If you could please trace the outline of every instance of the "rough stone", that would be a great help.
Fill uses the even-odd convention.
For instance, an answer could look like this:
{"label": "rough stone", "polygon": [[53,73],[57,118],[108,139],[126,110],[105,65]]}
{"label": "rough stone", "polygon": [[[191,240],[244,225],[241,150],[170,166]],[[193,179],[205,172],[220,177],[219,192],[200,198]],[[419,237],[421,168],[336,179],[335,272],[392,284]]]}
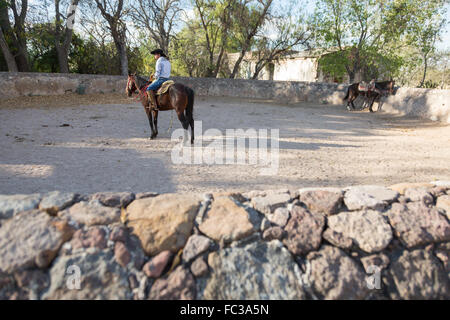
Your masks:
{"label": "rough stone", "polygon": [[[55,260],[50,271],[50,288],[43,294],[42,298],[48,300],[123,300],[132,298],[132,293],[129,286],[128,275],[125,269],[120,266],[115,260],[112,251],[104,250],[93,253],[82,252],[72,255],[60,256]],[[77,275],[80,275],[80,282],[77,284]],[[79,283],[79,289],[76,288]]]}
{"label": "rough stone", "polygon": [[389,189],[396,191],[402,195],[404,195],[406,190],[408,189],[415,188],[431,188],[435,186],[435,184],[425,183],[398,183],[400,184],[396,184],[389,187]]}
{"label": "rough stone", "polygon": [[25,292],[16,286],[16,282],[14,279],[13,275],[8,274],[0,272],[0,300],[25,300],[29,298],[29,295]]}
{"label": "rough stone", "polygon": [[446,193],[448,189],[445,187],[435,187],[427,190],[434,198],[437,198],[441,196],[446,195]]}
{"label": "rough stone", "polygon": [[10,218],[20,212],[25,211],[32,210],[37,208],[41,200],[42,196],[41,194],[32,194],[28,195],[0,195],[0,219],[6,219]]}
{"label": "rough stone", "polygon": [[106,232],[102,227],[95,226],[86,230],[80,229],[75,232],[71,241],[72,249],[89,248],[105,249],[107,246]]}
{"label": "rough stone", "polygon": [[328,228],[323,232],[322,236],[323,238],[333,245],[343,249],[351,249],[353,245],[353,240],[350,238],[343,235],[342,233],[334,231],[333,229]]}
{"label": "rough stone", "polygon": [[449,278],[444,269],[437,259],[432,254],[426,250],[415,250],[410,252],[405,249],[399,258],[392,262],[391,266],[388,271],[388,290],[392,299],[420,300],[445,299],[450,299],[450,287]]}
{"label": "rough stone", "polygon": [[363,211],[351,212],[343,212],[328,218],[328,224],[329,228],[353,240],[356,245],[366,252],[371,253],[380,251],[387,247],[393,237],[392,231],[388,223],[386,223],[383,216],[379,212],[371,210],[361,210]]}
{"label": "rough stone", "polygon": [[18,214],[12,219],[5,221],[0,229],[0,271],[9,273],[17,269],[37,266],[41,268],[47,267],[52,261],[67,236],[51,224],[51,219],[46,213],[35,210]]}
{"label": "rough stone", "polygon": [[291,197],[289,193],[269,193],[265,196],[260,196],[252,198],[251,201],[252,204],[255,209],[265,214],[269,214],[273,212],[277,208],[285,206],[288,201],[290,201]]}
{"label": "rough stone", "polygon": [[139,287],[139,283],[135,274],[130,274],[128,278],[130,288],[133,290]]}
{"label": "rough stone", "polygon": [[160,277],[162,273],[165,269],[173,256],[173,254],[169,251],[167,250],[160,253],[154,257],[148,262],[144,265],[143,270],[146,275],[151,278],[156,278]]}
{"label": "rough stone", "polygon": [[192,273],[195,277],[200,277],[205,276],[208,272],[208,266],[204,260],[204,258],[202,257],[198,257],[198,258],[194,260],[194,261],[191,265],[190,269]]}
{"label": "rough stone", "polygon": [[183,250],[182,256],[182,260],[186,263],[189,262],[195,258],[202,253],[209,249],[212,244],[212,242],[209,238],[199,235],[192,235],[188,240]]}
{"label": "rough stone", "polygon": [[79,223],[87,226],[100,225],[106,225],[111,224],[115,222],[119,222],[120,218],[120,210],[116,208],[107,207],[103,205],[98,201],[94,200],[89,202],[83,201],[75,204],[69,208],[58,213],[58,217],[66,217],[71,219]]}
{"label": "rough stone", "polygon": [[135,195],[133,193],[129,192],[103,192],[99,193],[96,193],[92,195],[90,199],[93,200],[97,200],[104,205],[110,207],[123,208],[125,207],[135,199]]}
{"label": "rough stone", "polygon": [[270,222],[267,218],[263,218],[261,222],[260,230],[263,232],[269,228],[271,227],[271,223]]}
{"label": "rough stone", "polygon": [[395,191],[384,187],[378,186],[355,186],[347,188],[345,193],[344,200],[345,204],[349,210],[372,209],[378,210],[384,208],[388,204],[394,201],[398,198],[399,194]]}
{"label": "rough stone", "polygon": [[262,197],[266,196],[266,191],[257,190],[253,190],[245,193],[243,193],[243,195],[245,198],[250,200],[255,197]]}
{"label": "rough stone", "polygon": [[53,191],[55,192],[50,192],[44,195],[39,205],[39,209],[47,212],[52,215],[56,215],[60,211],[65,209],[73,204],[76,200],[77,194],[73,193],[68,193],[57,191]]}
{"label": "rough stone", "polygon": [[296,255],[301,255],[313,250],[317,250],[320,245],[322,231],[326,221],[322,215],[314,215],[303,208],[299,206],[294,206],[291,212],[291,217],[285,228],[287,234],[283,241],[283,242],[292,253]]}
{"label": "rough stone", "polygon": [[128,237],[128,233],[127,229],[123,226],[114,226],[111,231],[109,238],[109,240],[114,241],[126,242]]}
{"label": "rough stone", "polygon": [[450,242],[446,242],[448,243],[442,243],[438,244],[435,250],[435,255],[443,264],[445,271],[450,274]]}
{"label": "rough stone", "polygon": [[366,275],[359,265],[349,257],[341,250],[331,246],[325,245],[318,251],[309,253],[307,258],[311,265],[311,272],[309,280],[313,289],[320,298],[331,300],[337,299],[342,300],[364,299],[368,293],[366,281]]}
{"label": "rough stone", "polygon": [[435,181],[431,183],[433,185],[437,187],[444,187],[448,189],[450,189],[450,181]]}
{"label": "rough stone", "polygon": [[235,203],[231,198],[225,197],[220,197],[213,202],[210,209],[200,225],[199,226],[199,230],[206,235],[216,241],[220,241],[229,242],[239,240],[248,236],[257,230],[258,226],[253,225],[250,215],[251,213],[244,208]]}
{"label": "rough stone", "polygon": [[135,199],[142,199],[151,197],[155,197],[159,195],[158,193],[154,192],[141,192],[143,193],[138,193],[135,195]]}
{"label": "rough stone", "polygon": [[298,266],[294,261],[290,253],[282,246],[281,242],[276,240],[269,242],[254,242],[243,247],[227,248],[218,252],[210,253],[208,257],[208,263],[211,269],[211,274],[200,297],[202,299],[227,300],[255,300],[280,299],[284,300],[301,299],[305,299],[306,296],[303,290],[300,270]]}
{"label": "rough stone", "polygon": [[438,209],[434,208],[428,208],[423,202],[412,202],[405,205],[394,203],[391,208],[387,213],[388,218],[391,225],[394,229],[395,235],[409,248],[425,244],[450,240],[450,226],[446,218],[440,215]]}
{"label": "rough stone", "polygon": [[284,227],[287,223],[290,217],[290,214],[288,209],[286,208],[277,208],[273,214],[269,214],[266,216],[268,220],[272,223],[277,225],[281,227]]}
{"label": "rough stone", "polygon": [[338,189],[334,191],[328,190],[318,190],[300,191],[300,201],[304,203],[312,213],[322,213],[326,215],[331,215],[337,213],[342,205],[343,196],[341,190]]}
{"label": "rough stone", "polygon": [[195,281],[191,273],[187,270],[180,266],[178,266],[174,271],[164,278],[158,279],[155,282],[152,286],[149,295],[149,300],[191,300],[195,299],[196,291],[196,286]]}
{"label": "rough stone", "polygon": [[282,240],[286,233],[282,228],[278,226],[274,226],[265,230],[262,236],[263,240],[267,241],[278,240]]}
{"label": "rough stone", "polygon": [[212,194],[212,197],[215,199],[222,197],[230,197],[239,202],[242,203],[246,202],[247,200],[241,193],[237,192],[217,192]]}
{"label": "rough stone", "polygon": [[405,197],[411,201],[418,201],[422,202],[427,205],[430,205],[434,203],[434,199],[432,195],[428,192],[428,189],[424,188],[410,188],[405,191]]}
{"label": "rough stone", "polygon": [[27,293],[25,299],[36,300],[39,298],[41,292],[49,286],[49,278],[47,274],[43,271],[38,269],[32,269],[30,270],[21,270],[14,273],[14,278],[16,282],[19,289],[21,289],[22,293]]}
{"label": "rough stone", "polygon": [[115,242],[114,249],[114,255],[116,260],[122,267],[126,267],[131,260],[131,255],[126,246],[124,243],[117,241],[119,242]]}
{"label": "rough stone", "polygon": [[133,201],[127,208],[128,227],[132,228],[134,233],[140,240],[143,248],[147,255],[153,256],[165,250],[169,250],[175,253],[184,246],[193,229],[194,222],[200,203],[199,197],[191,195],[167,194],[155,197],[147,198]]}
{"label": "rough stone", "polygon": [[438,196],[436,203],[436,207],[440,208],[444,210],[445,210],[447,218],[448,219],[450,220],[450,195],[444,195],[439,197]]}
{"label": "rough stone", "polygon": [[389,257],[385,254],[383,253],[379,253],[381,254],[376,254],[368,256],[361,258],[361,262],[366,272],[367,273],[372,274],[374,273],[373,266],[380,268],[380,270],[386,269],[389,265],[390,261]]}
{"label": "rough stone", "polygon": [[145,253],[141,245],[140,241],[135,235],[129,234],[125,242],[123,242],[131,256],[131,261],[133,261],[133,264],[136,269],[140,270],[142,267],[145,261]]}

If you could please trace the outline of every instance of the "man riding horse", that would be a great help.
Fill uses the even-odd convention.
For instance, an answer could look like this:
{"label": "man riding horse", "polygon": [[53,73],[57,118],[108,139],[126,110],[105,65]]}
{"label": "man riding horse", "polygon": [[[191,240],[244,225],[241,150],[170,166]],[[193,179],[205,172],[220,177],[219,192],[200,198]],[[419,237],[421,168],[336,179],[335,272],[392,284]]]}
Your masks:
{"label": "man riding horse", "polygon": [[164,52],[160,49],[156,49],[150,53],[153,54],[156,61],[156,70],[154,76],[153,74],[154,81],[148,86],[147,91],[152,108],[159,111],[159,107],[157,103],[156,96],[156,91],[161,87],[164,82],[169,80],[171,71],[171,64]]}

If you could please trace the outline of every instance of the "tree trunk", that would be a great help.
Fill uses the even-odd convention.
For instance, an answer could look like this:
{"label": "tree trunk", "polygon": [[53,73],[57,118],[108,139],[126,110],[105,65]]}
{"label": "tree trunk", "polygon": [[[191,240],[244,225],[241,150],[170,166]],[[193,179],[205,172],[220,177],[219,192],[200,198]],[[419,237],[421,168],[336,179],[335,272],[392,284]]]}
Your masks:
{"label": "tree trunk", "polygon": [[9,72],[18,72],[18,68],[15,60],[13,55],[12,55],[10,51],[2,30],[1,25],[0,27],[0,47],[7,64]]}
{"label": "tree trunk", "polygon": [[119,55],[121,71],[121,75],[125,76],[128,75],[128,60],[126,44],[121,42],[116,42],[116,47]]}
{"label": "tree trunk", "polygon": [[107,8],[106,3],[98,0],[95,0],[97,6],[105,20],[108,22],[112,37],[115,44],[120,61],[120,69],[121,75],[128,76],[128,60],[126,42],[126,25],[121,19],[123,14],[122,9],[125,1],[121,0],[118,1],[116,11],[111,14],[107,12]]}
{"label": "tree trunk", "polygon": [[23,72],[29,72],[29,63],[28,63],[25,33],[23,30],[23,26],[20,26],[20,22],[18,20],[18,24],[19,34],[11,26],[9,19],[8,10],[8,6],[0,6],[0,26],[3,30],[3,35],[5,40],[8,45],[9,51],[14,57],[18,71]]}
{"label": "tree trunk", "polygon": [[239,70],[240,65],[244,57],[246,52],[247,52],[247,48],[246,48],[242,50],[239,57],[235,64],[232,72],[230,76],[231,79],[234,79],[236,76]]}
{"label": "tree trunk", "polygon": [[69,73],[68,58],[68,49],[63,46],[56,46],[57,55],[58,59],[59,67],[59,72],[62,73]]}
{"label": "tree trunk", "polygon": [[424,58],[424,70],[422,79],[419,87],[422,88],[424,87],[424,85],[426,77],[428,65],[427,53],[426,55],[425,53]]}
{"label": "tree trunk", "polygon": [[[75,16],[79,0],[70,0],[70,7],[72,10],[66,18],[65,25],[66,26],[62,27],[61,13],[59,8],[60,4],[60,0],[55,0],[56,28],[55,43],[57,54],[60,71],[60,73],[69,73],[68,56],[73,34],[73,26],[75,23]],[[69,20],[71,21],[69,26]]]}

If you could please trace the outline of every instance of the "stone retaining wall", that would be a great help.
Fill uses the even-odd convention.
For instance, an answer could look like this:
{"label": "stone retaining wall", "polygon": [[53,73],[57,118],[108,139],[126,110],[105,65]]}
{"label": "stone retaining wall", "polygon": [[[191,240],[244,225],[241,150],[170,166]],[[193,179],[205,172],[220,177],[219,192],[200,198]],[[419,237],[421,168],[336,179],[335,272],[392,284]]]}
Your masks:
{"label": "stone retaining wall", "polygon": [[294,190],[253,191],[246,193],[179,194],[131,193],[99,193],[88,195],[56,192],[26,195],[0,195],[0,299],[450,299],[450,182],[436,182],[431,184],[399,184],[388,188],[377,186],[357,186],[344,189],[326,188],[313,188]]}
{"label": "stone retaining wall", "polygon": [[[190,78],[174,77],[173,79],[181,82],[193,88],[197,95],[208,96],[218,96],[272,100],[284,103],[296,103],[304,101],[337,105],[342,105],[346,93],[347,85],[340,84],[309,82],[279,81],[262,81],[235,79]],[[21,96],[44,95],[58,95],[68,93],[101,93],[122,92],[126,85],[126,78],[121,76],[29,73],[14,73],[0,72],[0,97],[9,98]],[[382,107],[384,111],[404,115],[417,117],[450,123],[450,90],[438,90],[403,88],[399,88],[396,94],[385,99]]]}

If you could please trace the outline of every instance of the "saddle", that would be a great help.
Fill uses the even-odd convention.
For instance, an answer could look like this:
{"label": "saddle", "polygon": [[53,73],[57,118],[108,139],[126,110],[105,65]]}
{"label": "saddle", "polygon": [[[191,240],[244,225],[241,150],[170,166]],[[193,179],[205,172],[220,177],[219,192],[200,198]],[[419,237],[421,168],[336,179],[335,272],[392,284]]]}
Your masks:
{"label": "saddle", "polygon": [[369,83],[367,83],[363,81],[359,83],[358,88],[359,91],[367,92],[369,91],[373,91],[375,88],[375,80],[373,80]]}
{"label": "saddle", "polygon": [[175,83],[173,80],[167,80],[169,81],[165,81],[157,91],[156,94],[157,96],[165,94],[171,86],[172,85]]}

